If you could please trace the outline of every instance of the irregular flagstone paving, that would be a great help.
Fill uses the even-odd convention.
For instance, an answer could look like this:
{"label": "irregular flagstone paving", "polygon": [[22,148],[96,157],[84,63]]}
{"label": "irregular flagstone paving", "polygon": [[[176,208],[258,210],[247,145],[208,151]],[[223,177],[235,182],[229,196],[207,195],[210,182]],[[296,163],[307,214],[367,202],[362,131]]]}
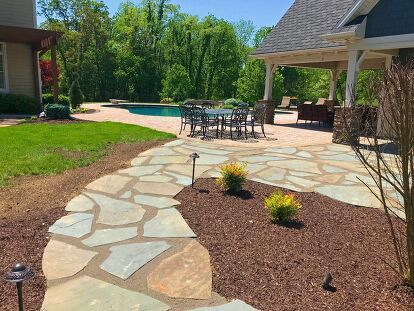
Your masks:
{"label": "irregular flagstone paving", "polygon": [[67,216],[62,217],[62,218],[54,223],[49,229],[50,233],[58,234],[72,237],[79,238],[87,234],[91,231],[93,216],[92,214],[79,213],[75,213]]}
{"label": "irregular flagstone paving", "polygon": [[[83,193],[69,202],[66,209],[70,214],[61,218],[48,231],[54,234],[44,252],[43,268],[48,281],[48,288],[42,310],[211,310],[256,310],[239,300],[229,302],[212,293],[210,257],[207,250],[194,240],[196,236],[175,207],[181,203],[173,198],[186,186],[192,185],[192,161],[188,155],[197,151],[201,157],[197,161],[195,177],[218,177],[221,163],[246,161],[249,179],[258,182],[301,192],[316,192],[344,202],[366,207],[380,207],[378,201],[361,182],[373,183],[349,147],[333,144],[302,147],[244,148],[205,142],[180,139],[142,153],[131,163],[132,167],[101,178],[88,185]],[[389,198],[394,201],[401,199],[395,192],[389,192]]]}
{"label": "irregular flagstone paving", "polygon": [[173,209],[161,210],[157,213],[156,217],[144,224],[144,237],[164,238],[169,237],[184,238],[188,238],[197,237],[185,221],[177,209]]}
{"label": "irregular flagstone paving", "polygon": [[111,229],[96,230],[93,235],[86,239],[81,242],[90,247],[105,245],[127,240],[135,237],[138,235],[137,231],[137,227],[133,227],[129,228]]}
{"label": "irregular flagstone paving", "polygon": [[102,224],[115,226],[120,225],[126,225],[135,223],[141,220],[145,214],[145,210],[141,206],[124,201],[113,199],[109,197],[103,195],[88,193],[88,196],[95,200],[95,202],[99,205],[100,211],[97,223]]}
{"label": "irregular flagstone paving", "polygon": [[107,272],[125,280],[127,279],[140,268],[156,257],[170,248],[169,244],[165,242],[148,242],[146,243],[141,243],[115,246],[110,248],[111,254],[102,264],[100,267]]}
{"label": "irregular flagstone paving", "polygon": [[61,242],[60,241],[52,240],[45,249],[42,262],[42,269],[47,280],[51,280],[69,277],[75,275],[85,267],[90,261],[94,257],[99,253],[96,252],[80,249],[72,245]]}
{"label": "irregular flagstone paving", "polygon": [[166,259],[148,275],[148,286],[152,289],[174,298],[195,299],[207,299],[211,298],[212,282],[212,274],[210,266],[210,259],[208,251],[196,241],[191,241],[182,251]]}
{"label": "irregular flagstone paving", "polygon": [[167,305],[159,301],[141,293],[124,289],[102,281],[87,276],[83,276],[67,282],[50,288],[46,293],[43,305],[41,310],[48,311],[57,310],[64,311],[85,310],[108,311],[113,310],[166,311],[170,309]]}

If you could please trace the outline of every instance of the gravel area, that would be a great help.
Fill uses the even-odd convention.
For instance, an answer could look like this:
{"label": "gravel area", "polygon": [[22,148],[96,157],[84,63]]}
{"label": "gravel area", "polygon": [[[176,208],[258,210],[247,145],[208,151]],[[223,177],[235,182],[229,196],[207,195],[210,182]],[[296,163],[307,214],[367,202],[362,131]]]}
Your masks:
{"label": "gravel area", "polygon": [[[393,250],[389,236],[387,223],[382,211],[348,205],[314,193],[299,193],[295,194],[303,206],[295,225],[290,227],[279,226],[272,223],[263,205],[263,198],[273,192],[277,188],[249,181],[245,186],[246,190],[238,197],[227,195],[220,191],[213,179],[202,179],[197,181],[195,189],[186,188],[176,197],[182,204],[179,209],[204,246],[209,250],[213,269],[213,286],[215,291],[229,299],[241,299],[261,310],[414,310],[414,295],[412,289],[402,285],[400,280],[384,262],[394,263]],[[321,286],[324,275],[328,272],[332,274],[335,292],[324,291]]]}

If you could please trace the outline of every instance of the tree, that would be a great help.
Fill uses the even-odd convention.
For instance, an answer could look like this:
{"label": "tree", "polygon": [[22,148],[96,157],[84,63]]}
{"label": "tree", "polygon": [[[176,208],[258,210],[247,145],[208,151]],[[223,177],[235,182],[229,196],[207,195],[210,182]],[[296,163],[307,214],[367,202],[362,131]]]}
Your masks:
{"label": "tree", "polygon": [[[389,226],[392,245],[394,246],[396,263],[388,263],[401,277],[409,286],[414,286],[414,99],[414,62],[410,61],[406,64],[396,63],[391,69],[386,71],[381,82],[372,84],[370,97],[376,96],[378,101],[381,105],[378,124],[370,122],[364,124],[372,135],[371,137],[354,139],[353,120],[347,117],[358,115],[358,110],[354,96],[352,108],[347,108],[344,113],[344,123],[348,140],[360,161],[373,179],[375,187],[361,180],[370,190],[373,195],[381,202]],[[366,120],[374,120],[375,113]],[[364,144],[359,144],[360,139]]]}
{"label": "tree", "polygon": [[75,79],[73,81],[69,91],[69,96],[72,108],[75,109],[79,108],[82,104],[84,101],[84,96],[81,89],[78,78],[76,76]]}
{"label": "tree", "polygon": [[163,85],[162,98],[172,98],[176,102],[182,101],[186,100],[191,92],[192,85],[187,71],[184,66],[178,64],[174,64],[168,71],[165,80],[163,80]]}

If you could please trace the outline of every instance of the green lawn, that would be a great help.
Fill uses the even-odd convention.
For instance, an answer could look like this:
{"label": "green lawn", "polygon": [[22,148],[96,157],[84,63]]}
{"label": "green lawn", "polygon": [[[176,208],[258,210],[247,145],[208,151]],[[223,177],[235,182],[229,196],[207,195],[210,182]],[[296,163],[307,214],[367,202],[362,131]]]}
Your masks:
{"label": "green lawn", "polygon": [[11,177],[26,175],[43,175],[60,173],[68,169],[89,165],[104,155],[108,145],[114,143],[147,141],[154,140],[164,140],[174,138],[174,135],[138,126],[108,122],[101,123],[44,124],[26,124],[4,128],[0,128],[0,186],[5,186]]}

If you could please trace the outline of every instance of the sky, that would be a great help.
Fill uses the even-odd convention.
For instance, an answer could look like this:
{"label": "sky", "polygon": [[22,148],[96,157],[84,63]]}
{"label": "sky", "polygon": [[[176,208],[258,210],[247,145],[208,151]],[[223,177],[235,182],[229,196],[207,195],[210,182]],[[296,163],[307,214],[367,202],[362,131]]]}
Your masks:
{"label": "sky", "polygon": [[[171,3],[180,5],[182,12],[188,13],[193,15],[197,15],[201,18],[211,13],[217,17],[225,19],[231,22],[236,22],[242,19],[247,20],[251,20],[257,27],[268,26],[274,26],[292,4],[295,0],[171,0]],[[112,15],[116,12],[122,0],[104,0]],[[39,18],[39,22],[41,22],[42,18]],[[134,2],[138,2],[138,0],[133,0]]]}

